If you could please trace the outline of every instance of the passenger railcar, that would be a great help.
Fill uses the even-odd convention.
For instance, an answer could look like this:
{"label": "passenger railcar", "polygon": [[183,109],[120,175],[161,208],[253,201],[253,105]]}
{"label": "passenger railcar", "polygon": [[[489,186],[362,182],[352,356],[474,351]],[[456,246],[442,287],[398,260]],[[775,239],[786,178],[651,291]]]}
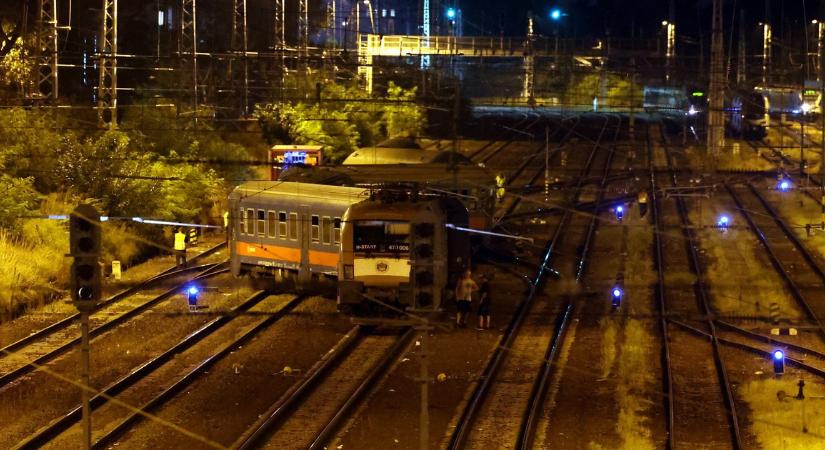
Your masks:
{"label": "passenger railcar", "polygon": [[337,275],[343,216],[349,206],[366,198],[366,190],[359,188],[288,182],[256,181],[241,184],[229,195],[230,220],[229,243],[232,273],[237,276],[246,274],[274,276],[276,281],[291,279],[296,275],[299,282],[306,282],[319,275]]}
{"label": "passenger railcar", "polygon": [[338,308],[343,312],[359,316],[394,315],[400,310],[440,311],[454,279],[468,266],[470,254],[470,241],[467,233],[456,229],[468,225],[468,212],[460,201],[448,197],[409,199],[398,201],[375,198],[352,205],[344,217],[338,287]]}

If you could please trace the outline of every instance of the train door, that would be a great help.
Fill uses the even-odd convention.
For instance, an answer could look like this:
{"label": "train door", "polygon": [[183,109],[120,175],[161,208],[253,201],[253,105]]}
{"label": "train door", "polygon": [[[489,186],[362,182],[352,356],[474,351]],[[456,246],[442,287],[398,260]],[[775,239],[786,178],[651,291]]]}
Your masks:
{"label": "train door", "polygon": [[309,266],[310,233],[311,211],[309,205],[301,205],[299,208],[299,214],[298,227],[299,231],[298,240],[300,244],[300,248],[301,258],[298,275],[299,284],[311,281],[311,274]]}

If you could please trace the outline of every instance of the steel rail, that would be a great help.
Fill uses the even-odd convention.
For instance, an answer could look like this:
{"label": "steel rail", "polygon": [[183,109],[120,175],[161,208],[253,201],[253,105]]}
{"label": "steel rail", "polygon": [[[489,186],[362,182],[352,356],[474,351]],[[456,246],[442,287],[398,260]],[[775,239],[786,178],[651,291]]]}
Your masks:
{"label": "steel rail", "polygon": [[[181,288],[192,281],[204,279],[228,272],[229,269],[221,267],[227,263],[220,263],[206,269],[191,279],[172,288],[166,291],[152,299],[126,312],[121,315],[98,326],[89,332],[90,337],[94,337],[103,333],[123,323],[177,293],[181,292]],[[11,382],[26,374],[36,370],[40,366],[62,354],[72,349],[76,344],[80,342],[81,337],[78,336],[55,349],[15,369],[0,376],[0,388],[7,385]]]}
{"label": "steel rail", "polygon": [[[773,356],[773,352],[761,349],[753,346],[728,339],[722,338],[716,338],[721,343],[728,346],[745,350],[770,360]],[[820,369],[807,364],[799,360],[785,355],[785,361],[795,366],[821,378],[825,379],[825,370]],[[682,322],[673,320],[668,321],[697,335],[710,339],[713,337],[708,333],[691,326]]]}
{"label": "steel rail", "polygon": [[[364,339],[368,334],[369,327],[357,326],[340,340],[331,351],[327,353],[303,380],[292,387],[273,407],[233,444],[230,448],[242,450],[258,448],[300,407],[302,401],[326,379],[342,359],[347,357]],[[378,362],[373,365],[368,373],[316,435],[308,448],[317,448],[330,439],[342,422],[376,385],[378,380],[389,368],[409,342],[414,333],[411,327],[405,331],[383,354]]]}
{"label": "steel rail", "polygon": [[[191,333],[167,350],[136,368],[127,375],[112,383],[93,396],[90,400],[92,412],[107,403],[111,397],[119,394],[139,381],[145,378],[176,356],[187,350],[228,323],[240,313],[247,311],[270,295],[264,291],[257,291],[237,306],[231,309],[228,314],[214,319]],[[82,406],[79,405],[17,444],[16,449],[34,449],[39,448],[55,438],[82,418]]]}
{"label": "steel rail", "polygon": [[369,373],[331,419],[317,435],[308,448],[311,450],[322,450],[326,448],[325,445],[333,436],[343,423],[345,418],[349,416],[364,399],[369,392],[375,389],[381,376],[387,372],[393,363],[401,353],[409,341],[415,333],[415,329],[411,328],[403,335],[399,339],[385,354],[381,361],[371,369]]}
{"label": "steel rail", "polygon": [[113,428],[97,439],[91,447],[97,449],[104,449],[115,443],[115,441],[136,424],[146,418],[145,414],[156,410],[175,396],[218,362],[238,349],[255,336],[279,320],[290,312],[307,297],[297,296],[286,305],[273,314],[247,330],[230,342],[226,344],[152,399],[139,407]]}
{"label": "steel rail", "polygon": [[[816,325],[821,336],[825,337],[825,329],[820,319],[813,310],[798,286],[790,276],[787,271],[784,265],[780,260],[775,250],[765,235],[762,229],[757,225],[749,211],[742,204],[741,199],[736,193],[731,186],[726,184],[725,188],[735,203],[740,212],[746,220],[751,230],[762,244],[765,249],[771,263],[775,270],[784,281],[787,287],[799,305],[808,316]],[[772,219],[777,220],[775,216]]]}
{"label": "steel rail", "polygon": [[[453,450],[463,448],[471,428],[496,375],[503,362],[514,339],[523,322],[548,270],[551,259],[555,254],[555,250],[562,237],[562,231],[565,229],[571,215],[570,211],[566,211],[552,237],[547,243],[544,249],[544,257],[532,282],[528,293],[524,299],[518,304],[510,321],[494,351],[493,357],[489,359],[482,372],[479,381],[476,385],[466,406],[462,412],[458,422],[450,438],[448,449]],[[593,147],[581,174],[586,174],[589,170],[594,155],[599,147],[598,143]],[[606,118],[602,133],[609,123],[609,118]]]}
{"label": "steel rail", "polygon": [[792,231],[781,217],[776,209],[771,205],[767,201],[755,188],[751,183],[746,183],[748,188],[770,214],[776,224],[782,229],[783,233],[800,253],[806,261],[811,269],[818,275],[821,280],[825,283],[825,272],[816,261],[814,257],[809,250]]}
{"label": "steel rail", "polygon": [[363,340],[367,333],[363,326],[357,326],[352,329],[328,352],[322,358],[309,372],[302,381],[294,385],[264,414],[242,435],[229,447],[233,449],[248,449],[257,448],[259,443],[266,438],[272,428],[281,423],[297,406],[299,400],[309,393],[335,366],[344,356],[350,354],[353,349]]}
{"label": "steel rail", "polygon": [[661,356],[663,385],[663,398],[667,415],[666,432],[666,450],[674,450],[674,420],[675,416],[673,399],[674,397],[672,368],[669,345],[670,341],[666,319],[668,314],[664,286],[665,288],[663,245],[661,237],[661,228],[660,224],[656,180],[656,172],[654,168],[654,155],[649,131],[646,135],[646,143],[648,150],[648,163],[650,170],[650,200],[651,214],[654,226],[653,233],[653,248],[654,264],[657,276],[657,281],[655,287],[656,304],[660,315],[659,320],[659,326],[662,342],[662,352]]}
{"label": "steel rail", "polygon": [[[521,422],[515,448],[525,450],[532,449],[538,421],[547,391],[556,353],[561,345],[567,326],[572,314],[572,304],[567,304],[557,318],[555,331],[546,349],[544,359],[534,380],[528,399],[528,403]],[[598,221],[598,216],[594,214],[590,219],[588,229],[584,240],[583,249],[578,262],[575,277],[577,283],[581,282],[590,246]],[[604,196],[604,191],[610,171],[615,151],[615,143],[618,139],[621,128],[621,120],[620,118],[613,138],[614,144],[609,149],[599,184],[600,190],[596,201],[597,209]],[[587,178],[581,176],[578,188],[587,183]],[[600,134],[598,143],[601,141],[602,134]]]}
{"label": "steel rail", "polygon": [[[143,281],[136,285],[119,292],[102,301],[96,306],[94,311],[98,311],[109,305],[121,300],[157,283],[157,282],[193,271],[203,271],[217,264],[213,263],[179,269],[175,266],[167,269]],[[0,356],[9,354],[18,350],[38,339],[67,327],[80,318],[80,313],[74,313],[69,316],[28,335],[1,348],[0,349]],[[223,242],[215,246],[190,259],[190,263],[210,255],[227,244]]]}
{"label": "steel rail", "polygon": [[[676,204],[682,226],[682,234],[685,239],[685,244],[691,269],[696,277],[694,289],[704,313],[707,317],[706,322],[710,331],[715,365],[721,386],[729,422],[733,448],[737,450],[742,449],[742,442],[736,407],[727,372],[722,356],[714,323],[709,317],[712,312],[705,285],[704,278],[696,249],[696,238],[690,224],[687,208],[682,197],[675,197]],[[665,144],[665,151],[668,167],[673,167],[672,155],[667,150],[668,140],[663,132],[662,137]],[[675,173],[671,173],[671,181],[674,187],[678,185]]]}
{"label": "steel rail", "polygon": [[825,353],[806,347],[795,344],[751,331],[717,318],[715,322],[722,327],[754,340],[762,341],[768,344],[774,344],[797,352],[810,354],[819,358],[825,360]]}

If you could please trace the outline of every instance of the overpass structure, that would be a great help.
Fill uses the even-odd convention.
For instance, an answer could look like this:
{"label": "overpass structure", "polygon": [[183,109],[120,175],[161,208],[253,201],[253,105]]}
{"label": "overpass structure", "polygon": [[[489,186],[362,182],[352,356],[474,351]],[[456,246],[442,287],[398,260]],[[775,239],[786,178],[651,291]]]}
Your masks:
{"label": "overpass structure", "polygon": [[533,80],[537,58],[551,58],[557,65],[561,58],[571,58],[576,67],[601,68],[609,58],[649,58],[659,53],[656,40],[647,41],[633,40],[582,40],[560,39],[556,37],[534,36],[530,27],[526,36],[517,37],[467,36],[434,36],[359,34],[357,40],[358,73],[367,91],[372,91],[373,68],[376,57],[400,58],[436,56],[464,58],[523,58],[523,78],[522,97],[528,99],[533,97]]}

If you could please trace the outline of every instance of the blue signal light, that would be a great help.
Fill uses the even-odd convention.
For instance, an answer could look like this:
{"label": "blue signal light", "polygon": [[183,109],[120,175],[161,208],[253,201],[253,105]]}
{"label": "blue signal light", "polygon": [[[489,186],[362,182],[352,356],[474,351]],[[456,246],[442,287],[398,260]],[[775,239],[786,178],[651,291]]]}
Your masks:
{"label": "blue signal light", "polygon": [[446,12],[446,14],[447,18],[451,20],[455,18],[456,16],[456,10],[453,8],[448,8]]}
{"label": "blue signal light", "polygon": [[612,292],[614,298],[618,298],[621,297],[622,293],[622,290],[618,288],[614,288]]}
{"label": "blue signal light", "polygon": [[199,294],[199,289],[195,286],[190,286],[187,290],[187,291],[189,295],[194,296]]}
{"label": "blue signal light", "polygon": [[780,350],[776,350],[773,352],[773,356],[775,360],[780,360],[784,359],[784,352]]}
{"label": "blue signal light", "polygon": [[554,20],[558,20],[561,18],[562,14],[561,10],[557,8],[554,8],[550,13],[550,18]]}
{"label": "blue signal light", "polygon": [[623,208],[622,206],[618,206],[616,209],[618,213],[622,213],[623,212]]}
{"label": "blue signal light", "polygon": [[779,190],[783,191],[787,191],[791,189],[792,185],[791,185],[790,181],[786,180],[782,180],[779,184]]}
{"label": "blue signal light", "polygon": [[722,228],[727,228],[730,222],[730,218],[726,215],[721,215],[718,220],[717,225]]}

